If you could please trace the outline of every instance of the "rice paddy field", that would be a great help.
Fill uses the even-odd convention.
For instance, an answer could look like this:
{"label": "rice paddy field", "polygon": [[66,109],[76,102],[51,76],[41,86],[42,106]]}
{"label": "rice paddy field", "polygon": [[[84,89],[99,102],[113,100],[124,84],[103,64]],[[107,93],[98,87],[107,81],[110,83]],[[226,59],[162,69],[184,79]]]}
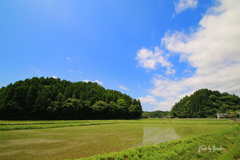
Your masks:
{"label": "rice paddy field", "polygon": [[[231,127],[240,128],[237,122],[228,120],[208,119],[191,119],[187,120],[183,119],[142,119],[140,120],[96,120],[52,121],[0,121],[0,159],[78,159],[82,158],[93,159],[144,159],[144,156],[136,156],[133,154],[140,154],[136,151],[142,148],[152,146],[159,147],[159,144],[164,145],[181,142],[189,138],[204,137],[208,137],[212,134],[219,134],[231,129]],[[239,132],[235,130],[230,132],[235,134],[239,139]],[[132,151],[132,156],[126,156],[126,152]],[[229,136],[226,139],[234,140],[230,134],[225,134]],[[200,138],[200,140],[195,140],[200,144],[204,142],[199,142],[205,138]],[[195,144],[194,148],[198,149],[200,147]],[[228,146],[225,146],[225,151],[229,150]],[[196,149],[196,154],[202,155]],[[103,158],[102,156],[98,154],[103,154]],[[176,147],[176,144],[172,145]],[[219,141],[221,136],[219,136]],[[152,159],[148,157],[147,159]]]}

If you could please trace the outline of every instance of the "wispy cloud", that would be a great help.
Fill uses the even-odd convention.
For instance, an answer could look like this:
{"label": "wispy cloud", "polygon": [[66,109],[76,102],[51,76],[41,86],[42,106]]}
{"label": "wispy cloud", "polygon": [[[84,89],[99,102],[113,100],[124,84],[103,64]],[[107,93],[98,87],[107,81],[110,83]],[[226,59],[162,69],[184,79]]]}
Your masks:
{"label": "wispy cloud", "polygon": [[184,73],[192,73],[190,72],[192,71],[187,69],[182,72]]}
{"label": "wispy cloud", "polygon": [[41,71],[38,69],[31,66],[31,70],[32,69],[36,72],[34,73],[40,74]]}
{"label": "wispy cloud", "polygon": [[120,88],[124,90],[129,90],[129,89],[121,85],[119,85]]}
{"label": "wispy cloud", "polygon": [[71,72],[70,73],[74,72],[74,70],[67,70],[67,72]]}
{"label": "wispy cloud", "polygon": [[[240,32],[239,28],[240,24],[239,14],[240,15],[240,0],[221,0],[221,5],[215,6],[208,10],[199,23],[199,27],[194,33],[187,35],[182,32],[166,33],[162,40],[162,44],[172,54],[180,54],[180,61],[186,61],[192,67],[196,68],[195,74],[193,72],[191,77],[176,80],[172,80],[160,75],[155,75],[152,81],[154,88],[148,91],[155,97],[161,97],[165,99],[164,101],[158,103],[156,109],[165,109],[170,110],[173,105],[186,95],[189,95],[198,89],[205,88],[214,90],[218,90],[221,92],[228,92],[234,94],[240,95],[240,74],[236,74],[240,71],[240,44],[239,46]],[[187,69],[185,72],[189,72]]]}
{"label": "wispy cloud", "polygon": [[66,57],[66,58],[70,63],[71,61],[70,57]]}
{"label": "wispy cloud", "polygon": [[175,7],[176,14],[177,13],[179,13],[189,8],[196,8],[198,3],[198,0],[179,0],[178,3],[174,3]]}

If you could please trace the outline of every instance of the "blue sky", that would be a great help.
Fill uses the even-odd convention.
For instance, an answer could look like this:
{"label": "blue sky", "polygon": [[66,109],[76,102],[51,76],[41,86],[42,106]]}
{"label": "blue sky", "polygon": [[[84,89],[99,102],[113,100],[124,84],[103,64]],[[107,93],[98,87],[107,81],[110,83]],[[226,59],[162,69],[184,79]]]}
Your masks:
{"label": "blue sky", "polygon": [[163,110],[168,110],[183,97],[191,94],[198,89],[205,88],[240,95],[239,75],[240,67],[240,33],[239,29],[240,23],[239,16],[240,0],[234,0],[230,1],[226,0],[155,0],[151,1],[141,0],[125,0],[117,1],[103,0],[99,1],[95,0],[66,0],[1,0],[0,5],[0,69],[1,73],[0,88],[16,81],[34,77],[56,77],[74,82],[81,81],[90,81],[98,83],[107,89],[118,90],[129,95],[133,98],[137,98],[141,100],[144,111]]}

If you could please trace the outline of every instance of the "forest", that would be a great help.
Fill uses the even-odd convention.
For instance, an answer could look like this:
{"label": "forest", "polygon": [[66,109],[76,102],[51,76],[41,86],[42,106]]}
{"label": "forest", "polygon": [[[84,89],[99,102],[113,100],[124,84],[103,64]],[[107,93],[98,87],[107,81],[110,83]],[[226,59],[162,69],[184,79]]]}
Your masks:
{"label": "forest", "polygon": [[169,111],[163,111],[155,110],[157,111],[147,112],[149,111],[144,111],[142,114],[142,118],[167,118],[167,117],[169,113]]}
{"label": "forest", "polygon": [[13,84],[11,82],[8,86],[0,88],[0,119],[17,120],[49,120],[47,119],[56,120],[99,119],[136,119],[141,117],[142,113],[142,107],[140,101],[132,98],[129,95],[123,94],[119,91],[106,89],[97,83],[87,82],[72,82],[58,78],[56,79],[51,77],[43,78],[34,77],[31,79],[27,79],[18,81]]}
{"label": "forest", "polygon": [[214,91],[206,89],[202,89],[195,92],[190,96],[186,96],[173,106],[170,112],[171,117],[188,118],[212,118],[217,117],[217,113],[224,113],[233,112],[239,110],[240,110],[240,98],[234,94],[232,95],[226,92],[222,93],[218,91]]}

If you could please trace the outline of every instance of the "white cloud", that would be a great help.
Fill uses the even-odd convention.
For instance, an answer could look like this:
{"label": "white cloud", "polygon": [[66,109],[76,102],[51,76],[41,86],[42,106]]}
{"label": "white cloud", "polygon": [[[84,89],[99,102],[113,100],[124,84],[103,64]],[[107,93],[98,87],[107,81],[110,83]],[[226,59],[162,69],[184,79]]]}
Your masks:
{"label": "white cloud", "polygon": [[158,47],[155,47],[154,54],[152,50],[147,49],[143,48],[138,51],[137,53],[137,57],[134,59],[138,60],[138,64],[142,67],[148,69],[158,69],[155,67],[159,64],[161,64],[162,67],[166,67],[167,69],[166,74],[171,74],[175,73],[175,70],[171,70],[172,64],[165,59],[167,58],[163,56],[164,52]]}
{"label": "white cloud", "polygon": [[31,66],[31,68],[36,72],[34,73],[40,74],[41,71],[38,69]]}
{"label": "white cloud", "polygon": [[170,75],[171,74],[175,74],[176,70],[175,69],[172,69],[165,71],[165,74]]}
{"label": "white cloud", "polygon": [[191,73],[191,70],[185,69],[187,70],[184,70],[182,74],[185,73]]}
{"label": "white cloud", "polygon": [[119,85],[120,88],[124,90],[129,90],[129,89],[121,85]]}
{"label": "white cloud", "polygon": [[173,80],[157,75],[153,78],[152,83],[154,84],[154,88],[149,91],[153,96],[157,96],[165,98],[165,100],[158,103],[155,109],[166,110],[170,110],[172,106],[186,95],[193,94],[197,89],[207,88],[213,90],[218,90],[221,92],[228,92],[232,94],[240,95],[240,74],[237,73],[240,71],[240,29],[240,17],[239,19],[240,11],[240,0],[221,0],[220,5],[210,8],[199,23],[199,28],[193,33],[187,35],[182,32],[166,33],[162,40],[162,45],[173,54],[180,54],[180,61],[187,61],[189,65],[196,68],[195,73],[192,73],[192,76],[188,78],[184,78],[177,80]]}
{"label": "white cloud", "polygon": [[[99,83],[97,84],[102,85],[104,83],[96,79],[94,82]],[[85,79],[87,80],[83,80],[83,82],[89,83],[87,82],[92,82],[92,81]]]}
{"label": "white cloud", "polygon": [[174,3],[175,7],[176,14],[177,13],[179,13],[189,8],[196,8],[198,3],[198,0],[179,0],[179,2],[178,3]]}
{"label": "white cloud", "polygon": [[75,71],[71,70],[68,70],[67,72],[71,72],[71,73]]}
{"label": "white cloud", "polygon": [[157,100],[153,97],[155,96],[151,96],[147,95],[146,97],[140,97],[138,98],[141,102],[142,103],[157,104]]}
{"label": "white cloud", "polygon": [[66,57],[66,58],[70,63],[71,61],[70,57]]}
{"label": "white cloud", "polygon": [[52,77],[52,78],[57,79],[57,77],[53,76]]}
{"label": "white cloud", "polygon": [[82,81],[88,83],[90,81],[86,79],[87,80],[84,80]]}
{"label": "white cloud", "polygon": [[99,83],[97,84],[102,85],[104,83],[96,79],[94,82]]}

